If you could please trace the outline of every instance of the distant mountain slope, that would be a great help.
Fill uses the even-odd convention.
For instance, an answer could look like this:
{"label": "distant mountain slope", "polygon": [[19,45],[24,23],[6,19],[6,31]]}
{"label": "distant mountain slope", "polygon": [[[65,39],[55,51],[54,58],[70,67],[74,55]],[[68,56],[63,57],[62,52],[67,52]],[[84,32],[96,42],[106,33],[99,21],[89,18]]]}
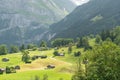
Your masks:
{"label": "distant mountain slope", "polygon": [[110,29],[116,26],[120,25],[120,0],[92,0],[87,3],[83,5],[78,7],[70,14],[62,20],[59,22],[52,25],[51,26],[51,31],[48,33],[52,35],[54,34],[55,37],[53,38],[60,37],[68,37],[73,38],[89,34],[93,33],[91,34],[93,34],[97,33],[102,30],[105,29]]}
{"label": "distant mountain slope", "polygon": [[[60,20],[64,17],[76,7],[76,5],[72,2],[69,0],[35,0],[0,0],[0,43],[9,44],[14,44],[12,43],[18,44],[31,42],[36,41],[38,41],[42,39],[42,35],[47,32],[47,30],[49,27],[49,25]],[[58,4],[59,3],[61,4]]]}

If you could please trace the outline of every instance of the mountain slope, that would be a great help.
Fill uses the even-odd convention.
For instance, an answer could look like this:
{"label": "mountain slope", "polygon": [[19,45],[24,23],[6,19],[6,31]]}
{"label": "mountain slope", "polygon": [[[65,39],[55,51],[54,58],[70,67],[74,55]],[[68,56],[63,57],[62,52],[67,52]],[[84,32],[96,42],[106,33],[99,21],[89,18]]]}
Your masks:
{"label": "mountain slope", "polygon": [[119,19],[120,15],[120,0],[114,0],[116,1],[110,0],[92,0],[87,3],[83,5],[78,7],[70,14],[62,20],[59,22],[52,25],[51,24],[51,29],[50,33],[52,34],[56,34],[55,38],[58,37],[68,37],[73,38],[78,37],[89,34],[93,34],[97,33],[102,30],[105,29],[110,29],[116,26],[120,25],[120,17]]}
{"label": "mountain slope", "polygon": [[[36,41],[39,41],[41,38],[43,34],[41,33],[45,33],[49,27],[49,25],[60,20],[64,17],[76,7],[76,5],[72,2],[69,0],[64,1],[62,0],[0,0],[0,43],[9,44],[18,43],[16,44],[25,43]],[[60,5],[57,4],[60,3]],[[64,4],[68,3],[67,4],[67,5]],[[8,36],[9,34],[9,38]]]}

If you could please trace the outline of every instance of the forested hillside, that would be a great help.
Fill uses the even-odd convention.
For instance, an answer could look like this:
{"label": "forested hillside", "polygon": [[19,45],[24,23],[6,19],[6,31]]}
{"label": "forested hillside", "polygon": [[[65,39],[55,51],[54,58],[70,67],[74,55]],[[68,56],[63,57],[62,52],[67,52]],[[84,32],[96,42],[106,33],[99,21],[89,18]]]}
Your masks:
{"label": "forested hillside", "polygon": [[51,26],[51,34],[55,34],[56,36],[54,37],[64,37],[64,38],[66,37],[73,38],[85,35],[91,34],[95,34],[105,29],[105,30],[107,29],[111,29],[116,26],[120,25],[120,18],[119,20],[120,14],[120,1],[118,0],[112,1],[114,0],[90,0],[89,2],[83,5],[78,7],[70,14],[62,20],[59,22],[52,25]]}

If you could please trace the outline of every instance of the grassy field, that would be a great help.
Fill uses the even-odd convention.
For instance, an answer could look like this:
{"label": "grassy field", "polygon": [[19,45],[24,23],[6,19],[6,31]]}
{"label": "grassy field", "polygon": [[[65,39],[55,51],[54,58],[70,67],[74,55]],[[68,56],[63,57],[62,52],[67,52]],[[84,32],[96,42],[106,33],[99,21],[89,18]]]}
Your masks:
{"label": "grassy field", "polygon": [[43,75],[47,74],[49,79],[50,80],[59,80],[60,78],[64,78],[64,80],[70,80],[71,76],[71,74],[67,73],[55,72],[57,71],[51,70],[34,70],[30,71],[26,71],[20,72],[13,74],[8,74],[0,75],[0,80],[34,80],[35,75],[36,76],[39,76],[41,80],[43,77]]}
{"label": "grassy field", "polygon": [[[17,73],[10,74],[6,74],[0,75],[0,80],[34,80],[35,75],[36,76],[40,77],[40,80],[43,78],[43,75],[47,74],[49,79],[47,80],[60,80],[60,78],[65,78],[62,80],[71,80],[71,77],[75,70],[75,66],[77,62],[79,57],[74,57],[74,52],[80,51],[80,53],[81,51],[83,55],[84,53],[84,49],[82,48],[76,48],[76,46],[73,46],[72,49],[72,53],[68,53],[68,47],[63,47],[58,50],[61,53],[65,53],[65,56],[60,56],[54,57],[53,55],[54,49],[52,49],[45,51],[38,51],[40,50],[33,51],[29,51],[31,57],[35,55],[46,55],[48,56],[47,59],[38,59],[34,61],[33,60],[31,64],[26,64],[21,61],[22,54],[21,52],[13,54],[9,54],[0,56],[0,68],[5,68],[7,66],[13,66],[20,65],[21,67],[21,69],[17,71]],[[55,65],[55,69],[50,69],[52,70],[46,69],[47,64],[48,65],[50,65],[48,64]],[[8,58],[11,60],[8,62],[2,62],[2,58]],[[91,39],[93,40],[90,40],[90,45],[93,46],[94,46],[94,43],[95,39]]]}
{"label": "grassy field", "polygon": [[[60,78],[64,78],[64,80],[70,80],[70,79],[72,75],[74,70],[72,69],[73,65],[71,62],[72,62],[72,60],[70,61],[69,62],[70,58],[69,60],[70,56],[67,53],[67,48],[61,48],[60,51],[63,49],[65,50],[66,54],[66,56],[64,57],[53,57],[53,55],[54,49],[53,49],[46,51],[37,51],[39,50],[33,51],[28,51],[30,52],[30,56],[39,55],[46,55],[49,57],[46,59],[38,59],[34,61],[33,60],[31,64],[25,64],[21,61],[22,53],[9,54],[7,55],[0,56],[0,68],[5,68],[7,66],[14,66],[19,65],[21,66],[21,70],[17,71],[17,73],[9,74],[5,74],[5,73],[2,75],[0,75],[0,80],[32,80],[32,78],[36,77],[34,76],[39,76],[41,79],[45,73],[46,75],[47,73],[49,80],[59,80]],[[55,69],[51,70],[46,70],[46,66],[49,64],[57,66],[56,67]],[[2,58],[8,58],[11,60],[7,62],[2,62]]]}

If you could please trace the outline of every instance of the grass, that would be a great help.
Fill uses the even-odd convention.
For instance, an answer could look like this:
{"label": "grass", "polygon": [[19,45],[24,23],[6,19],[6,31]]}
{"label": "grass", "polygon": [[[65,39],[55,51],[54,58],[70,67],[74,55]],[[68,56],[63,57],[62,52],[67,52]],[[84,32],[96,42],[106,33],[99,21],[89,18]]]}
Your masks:
{"label": "grass", "polygon": [[[16,53],[18,54],[14,54],[4,55],[0,56],[0,68],[5,68],[7,66],[13,66],[23,64],[23,62],[21,60],[21,55],[22,57],[21,53]],[[7,62],[2,62],[2,58],[7,58],[11,60]]]}
{"label": "grass", "polygon": [[[11,54],[0,56],[0,68],[5,68],[7,66],[12,66],[19,65],[21,66],[21,70],[17,71],[17,73],[11,74],[5,74],[5,73],[2,75],[0,75],[0,80],[32,80],[30,79],[37,75],[38,76],[41,78],[42,78],[44,74],[47,74],[49,78],[49,80],[59,80],[60,78],[64,78],[64,80],[70,80],[71,77],[73,72],[72,69],[72,64],[66,61],[61,60],[56,58],[54,58],[52,53],[54,52],[54,49],[50,49],[52,50],[44,51],[28,51],[30,52],[30,56],[39,55],[46,55],[49,57],[46,59],[38,59],[34,61],[30,64],[25,64],[21,61],[22,53]],[[45,69],[48,64],[51,64],[56,66],[56,68],[52,70],[45,70]],[[1,59],[3,58],[8,58],[11,60],[8,62],[2,62]]]}
{"label": "grass", "polygon": [[[31,64],[25,64],[21,61],[22,53],[11,54],[5,55],[0,56],[0,68],[5,68],[7,66],[12,66],[19,65],[21,66],[21,70],[17,71],[17,73],[11,74],[6,74],[0,75],[0,80],[34,80],[35,75],[40,77],[40,79],[42,79],[44,74],[47,74],[49,79],[50,80],[60,80],[60,78],[63,78],[63,80],[71,80],[71,77],[74,72],[77,61],[79,57],[74,57],[74,52],[81,51],[82,54],[84,54],[84,49],[82,48],[76,48],[76,46],[73,46],[72,49],[72,53],[68,54],[68,47],[63,47],[58,50],[61,53],[65,53],[65,56],[64,57],[62,56],[53,57],[53,55],[54,49],[52,49],[45,51],[37,51],[39,50],[33,51],[28,51],[30,52],[30,56],[39,55],[46,55],[49,57],[46,59],[38,59],[34,61],[33,60]],[[46,66],[50,64],[53,65],[55,65],[55,69],[49,70],[47,69],[46,71]],[[2,58],[8,58],[11,60],[8,62],[1,62]],[[91,46],[94,46],[95,42],[94,44],[95,39],[91,39],[89,42]]]}
{"label": "grass", "polygon": [[43,75],[47,74],[49,79],[50,80],[59,80],[60,78],[64,78],[64,80],[70,80],[70,79],[72,75],[68,73],[63,73],[57,72],[53,70],[36,70],[32,71],[26,71],[18,73],[12,74],[8,74],[0,75],[0,80],[35,80],[33,78],[36,76],[40,76],[38,77],[43,78]]}

